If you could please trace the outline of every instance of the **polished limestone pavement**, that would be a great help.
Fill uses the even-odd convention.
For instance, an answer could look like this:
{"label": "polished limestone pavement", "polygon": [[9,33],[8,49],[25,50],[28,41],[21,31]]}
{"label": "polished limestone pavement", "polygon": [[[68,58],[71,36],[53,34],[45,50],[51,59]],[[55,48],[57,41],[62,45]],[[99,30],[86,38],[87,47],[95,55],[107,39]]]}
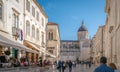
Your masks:
{"label": "polished limestone pavement", "polygon": [[[89,68],[83,65],[77,65],[77,66],[72,68],[72,72],[93,72],[96,67],[92,65],[91,68]],[[56,67],[55,66],[51,66],[51,68],[47,71],[44,72],[59,72],[55,69]],[[66,68],[64,72],[69,72],[68,68]]]}

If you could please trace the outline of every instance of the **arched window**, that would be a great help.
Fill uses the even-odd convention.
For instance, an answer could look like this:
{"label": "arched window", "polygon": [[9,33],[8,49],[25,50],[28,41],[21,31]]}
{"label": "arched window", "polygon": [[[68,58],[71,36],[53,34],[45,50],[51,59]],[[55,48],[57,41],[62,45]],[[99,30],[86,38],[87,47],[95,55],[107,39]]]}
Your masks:
{"label": "arched window", "polygon": [[26,35],[29,35],[30,37],[30,22],[28,21],[26,21]]}
{"label": "arched window", "polygon": [[39,29],[37,29],[36,32],[36,39],[39,40]]}
{"label": "arched window", "polygon": [[35,27],[36,26],[32,25],[32,37],[35,38]]}
{"label": "arched window", "polygon": [[44,32],[42,32],[42,43],[44,43]]}
{"label": "arched window", "polygon": [[27,0],[26,1],[26,9],[29,13],[30,11],[30,2]]}
{"label": "arched window", "polygon": [[53,40],[53,32],[49,32],[48,34],[48,38],[49,40]]}
{"label": "arched window", "polygon": [[50,31],[48,34],[48,40],[50,40]]}
{"label": "arched window", "polygon": [[13,27],[18,28],[19,28],[19,15],[16,13],[14,13],[13,16]]}
{"label": "arched window", "polygon": [[51,32],[51,40],[53,40],[53,32]]}
{"label": "arched window", "polygon": [[0,2],[0,20],[2,20],[3,16],[2,18],[3,12],[3,4],[4,3]]}
{"label": "arched window", "polygon": [[42,19],[41,23],[42,21],[42,26],[44,26],[44,19],[42,17],[41,21]]}

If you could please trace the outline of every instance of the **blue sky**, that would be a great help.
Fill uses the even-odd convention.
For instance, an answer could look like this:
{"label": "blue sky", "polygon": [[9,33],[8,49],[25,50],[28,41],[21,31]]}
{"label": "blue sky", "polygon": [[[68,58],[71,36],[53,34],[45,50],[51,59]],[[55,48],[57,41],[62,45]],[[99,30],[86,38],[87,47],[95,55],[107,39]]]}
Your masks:
{"label": "blue sky", "polygon": [[38,0],[38,1],[47,15],[48,17],[49,22],[54,22],[58,24],[59,25],[60,35],[61,40],[77,40],[77,33],[78,29],[81,25],[82,20],[84,20],[84,23],[89,32],[89,37],[91,36],[92,38],[96,32],[99,26],[104,25],[105,23],[106,18],[106,14],[104,10],[105,10],[105,4],[106,0]]}

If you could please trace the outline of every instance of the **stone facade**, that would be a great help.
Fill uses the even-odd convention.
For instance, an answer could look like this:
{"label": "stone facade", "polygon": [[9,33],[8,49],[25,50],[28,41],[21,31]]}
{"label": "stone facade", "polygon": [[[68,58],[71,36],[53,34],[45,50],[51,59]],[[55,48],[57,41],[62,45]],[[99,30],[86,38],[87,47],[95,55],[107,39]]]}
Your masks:
{"label": "stone facade", "polygon": [[65,61],[70,60],[74,61],[75,60],[78,58],[79,60],[80,55],[80,51],[79,42],[78,41],[70,40],[61,40],[61,55],[60,59]]}
{"label": "stone facade", "polygon": [[[39,52],[40,52],[40,58],[41,56],[43,60],[46,59],[46,26],[48,21],[48,17],[46,16],[44,12],[40,6],[37,2],[36,0],[24,0],[24,7],[25,5],[24,10],[24,45],[29,47],[30,48]],[[35,59],[37,57],[35,57],[36,55],[34,54]]]}
{"label": "stone facade", "polygon": [[58,24],[50,22],[48,22],[47,27],[47,32],[46,30],[47,34],[47,51],[55,56],[56,57],[52,57],[48,55],[47,54],[47,59],[51,61],[57,61],[59,59],[60,55],[60,34]]}
{"label": "stone facade", "polygon": [[0,53],[1,55],[3,51],[7,49],[11,51],[11,56],[12,56],[19,59],[22,57],[24,57],[28,59],[28,60],[33,62],[38,61],[38,57],[43,57],[41,58],[45,59],[47,53],[46,50],[46,25],[48,21],[48,18],[44,12],[41,7],[37,2],[37,0],[0,0],[0,36],[1,34],[0,38],[7,40],[9,42],[5,42],[0,39]]}
{"label": "stone facade", "polygon": [[82,60],[89,60],[90,58],[90,40],[88,38],[88,32],[84,25],[84,23],[82,20],[82,24],[78,30],[77,37],[78,35],[78,40],[74,41],[76,40],[61,40],[61,59],[68,60],[77,60],[75,59],[79,60],[77,59]]}
{"label": "stone facade", "polygon": [[101,56],[104,56],[104,48],[105,50],[104,46],[103,42],[104,44],[104,39],[103,41],[104,37],[104,27],[106,26],[99,26],[98,30],[97,30],[96,34],[92,39],[93,44],[92,45],[94,55],[93,62],[98,63]]}
{"label": "stone facade", "polygon": [[109,53],[106,53],[108,58],[111,60],[108,62],[112,62],[116,63],[119,68],[120,68],[120,51],[119,53],[120,49],[119,50],[120,45],[119,42],[120,44],[120,37],[119,39],[120,35],[120,0],[106,0],[106,5],[105,12],[107,13],[106,24],[107,36],[109,39],[110,40],[107,39],[108,43],[109,42],[107,46],[109,48],[105,50],[107,51],[105,52],[109,51]]}
{"label": "stone facade", "polygon": [[90,58],[90,39],[88,39],[88,30],[87,29],[84,25],[84,21],[82,21],[82,24],[78,30],[78,38],[80,49],[80,60],[89,60]]}
{"label": "stone facade", "polygon": [[[102,45],[103,44],[103,55],[107,57],[108,61],[109,64],[111,62],[116,63],[117,67],[120,68],[120,51],[119,53],[120,49],[120,43],[119,45],[120,41],[120,37],[119,39],[120,35],[120,0],[106,0],[106,4],[105,11],[107,14],[107,16],[105,24],[103,30],[103,38],[99,40],[103,40],[103,42],[102,44],[98,44],[98,45]],[[96,32],[95,38],[95,41],[94,38],[94,36],[92,40],[93,40],[94,40],[93,42],[94,42],[93,47],[94,47],[93,51],[96,52],[94,55],[94,58],[97,52],[98,54],[97,50],[95,50],[97,47],[96,48],[94,44],[98,42],[98,40],[96,38],[101,37],[101,35],[99,36],[98,34],[98,37]],[[102,49],[98,47],[99,48],[98,50]]]}
{"label": "stone facade", "polygon": [[[20,36],[22,30],[23,32],[23,0],[22,0],[19,2],[13,0],[9,1],[11,0],[0,0],[0,6],[1,4],[0,9],[1,9],[0,12],[1,10],[0,15],[0,35],[4,36],[5,38],[11,40],[9,41],[15,42],[13,41],[20,43],[18,44],[23,44],[23,40],[21,39],[22,35]],[[21,50],[19,46],[18,48],[20,49],[17,49],[17,47],[8,47],[6,43],[6,45],[2,45],[0,46],[1,50],[0,53],[2,50],[3,54],[5,52],[3,51],[7,49],[11,51],[11,54],[12,57],[19,58],[25,55],[21,53]],[[18,54],[14,55],[16,54],[12,54],[13,52]]]}

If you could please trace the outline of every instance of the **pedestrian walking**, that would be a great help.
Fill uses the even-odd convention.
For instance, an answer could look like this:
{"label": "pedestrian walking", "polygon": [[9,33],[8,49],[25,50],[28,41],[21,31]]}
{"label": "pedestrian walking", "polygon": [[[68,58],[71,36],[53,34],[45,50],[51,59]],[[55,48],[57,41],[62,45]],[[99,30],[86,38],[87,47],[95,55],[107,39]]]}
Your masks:
{"label": "pedestrian walking", "polygon": [[64,72],[64,71],[66,67],[66,64],[63,60],[62,63],[62,67],[61,65],[62,72]]}
{"label": "pedestrian walking", "polygon": [[74,61],[72,63],[74,68],[75,66],[76,68],[76,62]]}
{"label": "pedestrian walking", "polygon": [[69,71],[70,72],[72,72],[72,64],[71,59],[68,63]]}
{"label": "pedestrian walking", "polygon": [[59,60],[57,64],[57,70],[60,72],[61,72],[62,64],[63,63]]}
{"label": "pedestrian walking", "polygon": [[41,68],[43,66],[42,59],[40,59],[39,64]]}
{"label": "pedestrian walking", "polygon": [[87,69],[89,65],[89,61],[86,61],[85,65],[86,63],[86,69]]}
{"label": "pedestrian walking", "polygon": [[114,72],[114,70],[106,65],[107,61],[107,58],[105,57],[101,57],[100,60],[100,66],[95,69],[94,72]]}
{"label": "pedestrian walking", "polygon": [[89,68],[91,68],[91,61],[89,61],[88,64],[89,64]]}
{"label": "pedestrian walking", "polygon": [[118,69],[117,71],[117,68],[115,64],[114,63],[110,63],[109,66],[110,67],[115,71],[113,72],[120,72]]}

